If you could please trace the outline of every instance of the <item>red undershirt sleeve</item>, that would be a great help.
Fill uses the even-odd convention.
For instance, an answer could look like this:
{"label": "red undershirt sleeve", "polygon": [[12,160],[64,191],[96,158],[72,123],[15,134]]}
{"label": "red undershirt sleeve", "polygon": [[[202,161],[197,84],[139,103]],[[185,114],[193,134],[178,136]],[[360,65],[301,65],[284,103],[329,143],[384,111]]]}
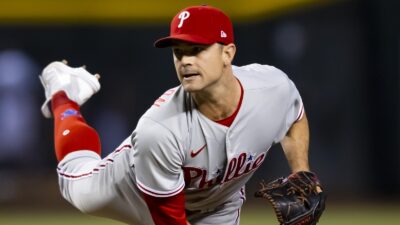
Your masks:
{"label": "red undershirt sleeve", "polygon": [[185,203],[184,194],[182,190],[181,192],[176,195],[170,197],[166,197],[160,198],[161,197],[156,197],[143,193],[145,201],[149,209],[155,225],[187,225],[185,210]]}

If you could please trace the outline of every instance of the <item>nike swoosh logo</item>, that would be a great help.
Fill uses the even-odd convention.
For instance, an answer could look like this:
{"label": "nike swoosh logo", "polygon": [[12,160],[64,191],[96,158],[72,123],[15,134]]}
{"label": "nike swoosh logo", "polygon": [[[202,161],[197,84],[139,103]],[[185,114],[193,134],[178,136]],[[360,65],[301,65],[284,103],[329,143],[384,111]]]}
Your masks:
{"label": "nike swoosh logo", "polygon": [[206,143],[205,145],[196,151],[192,150],[191,152],[191,156],[192,158],[197,156],[207,145]]}

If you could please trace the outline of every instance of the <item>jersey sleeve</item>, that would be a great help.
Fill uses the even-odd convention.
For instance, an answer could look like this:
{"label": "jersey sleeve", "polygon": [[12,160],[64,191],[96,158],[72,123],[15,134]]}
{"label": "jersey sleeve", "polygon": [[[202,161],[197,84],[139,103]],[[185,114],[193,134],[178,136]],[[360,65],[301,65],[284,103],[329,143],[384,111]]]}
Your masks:
{"label": "jersey sleeve", "polygon": [[298,90],[292,80],[289,79],[285,73],[281,72],[284,76],[285,80],[282,84],[281,89],[281,93],[283,101],[283,105],[285,114],[283,120],[282,128],[278,136],[278,140],[275,142],[280,142],[284,137],[292,125],[303,117],[304,113],[304,107],[302,99]]}
{"label": "jersey sleeve", "polygon": [[137,186],[141,191],[148,195],[156,197],[169,197],[178,194],[184,187],[184,177],[182,169],[184,157],[180,150],[179,142],[169,129],[161,124],[148,118],[142,118],[139,122],[137,127],[132,136],[132,143],[134,148],[133,155],[134,173],[135,171]]}
{"label": "jersey sleeve", "polygon": [[303,117],[304,113],[304,106],[300,95],[294,83],[289,79],[288,80],[289,90],[288,109],[288,113],[286,119],[286,125],[287,129],[289,129],[293,123],[297,122],[298,121]]}

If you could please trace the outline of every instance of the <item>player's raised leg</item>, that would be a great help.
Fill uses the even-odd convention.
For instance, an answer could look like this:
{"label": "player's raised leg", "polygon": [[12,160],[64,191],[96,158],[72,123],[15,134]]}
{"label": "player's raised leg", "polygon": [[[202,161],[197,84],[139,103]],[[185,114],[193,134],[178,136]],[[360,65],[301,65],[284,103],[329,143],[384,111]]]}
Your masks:
{"label": "player's raised leg", "polygon": [[79,106],[83,104],[95,93],[100,90],[100,84],[97,78],[88,72],[85,68],[81,67],[76,68],[70,67],[63,62],[52,62],[43,71],[40,77],[45,90],[46,100],[42,107],[42,112],[45,117],[50,118],[52,114],[48,106],[50,100],[55,123],[54,130],[55,144],[56,154],[58,161],[62,160],[68,153],[78,150],[90,150],[100,154],[101,149],[100,140],[96,131],[85,122],[79,110]]}
{"label": "player's raised leg", "polygon": [[[101,146],[99,137],[95,129],[87,124],[80,112],[80,106],[86,102],[90,97],[101,88],[97,77],[91,74],[82,67],[76,68],[70,67],[62,62],[52,62],[44,69],[40,77],[45,90],[46,100],[42,107],[43,115],[48,118],[54,117],[54,132],[56,156],[59,162],[57,170],[59,177],[60,191],[64,198],[82,212],[99,216],[111,218],[131,224],[144,225],[152,225],[152,220],[139,191],[131,179],[134,175],[130,169],[129,152],[132,147],[129,137],[114,151],[102,160],[100,156]],[[51,101],[51,111],[49,105]]]}

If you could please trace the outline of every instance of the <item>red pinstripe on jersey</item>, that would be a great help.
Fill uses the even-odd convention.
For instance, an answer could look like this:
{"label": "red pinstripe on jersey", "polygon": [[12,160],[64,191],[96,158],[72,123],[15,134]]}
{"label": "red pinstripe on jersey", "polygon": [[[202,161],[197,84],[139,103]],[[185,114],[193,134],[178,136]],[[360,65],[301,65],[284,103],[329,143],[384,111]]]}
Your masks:
{"label": "red pinstripe on jersey", "polygon": [[94,174],[99,172],[100,170],[105,169],[108,164],[113,164],[115,160],[111,159],[114,157],[124,150],[133,147],[130,145],[124,145],[116,149],[111,155],[110,153],[109,157],[103,159],[100,164],[99,164],[89,172],[84,172],[77,174],[62,172],[61,173],[61,168],[57,168],[59,176],[71,180],[80,179],[92,176]]}
{"label": "red pinstripe on jersey", "polygon": [[301,107],[296,120],[294,121],[296,122],[300,120],[301,120],[302,116],[303,118],[304,112],[304,105],[301,106],[303,107]]}
{"label": "red pinstripe on jersey", "polygon": [[184,182],[179,188],[178,186],[178,189],[168,193],[162,193],[153,191],[146,187],[138,181],[137,180],[137,185],[140,190],[145,193],[152,196],[157,197],[169,197],[175,195],[181,191],[182,191],[185,185],[184,186]]}

